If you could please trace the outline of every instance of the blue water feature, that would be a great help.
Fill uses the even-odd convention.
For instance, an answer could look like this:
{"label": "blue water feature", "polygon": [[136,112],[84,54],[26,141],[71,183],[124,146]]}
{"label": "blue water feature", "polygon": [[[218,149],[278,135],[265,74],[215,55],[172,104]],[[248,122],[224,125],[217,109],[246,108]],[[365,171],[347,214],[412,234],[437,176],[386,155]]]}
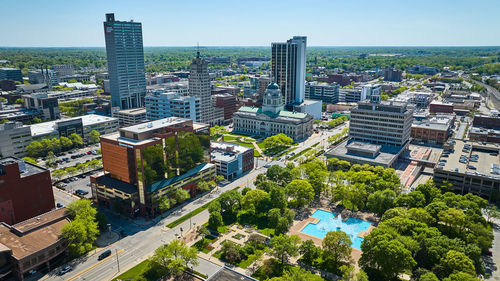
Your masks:
{"label": "blue water feature", "polygon": [[341,230],[347,234],[350,238],[353,243],[351,245],[353,248],[360,249],[363,238],[359,237],[358,236],[361,231],[366,231],[370,227],[372,223],[367,221],[362,220],[357,218],[349,218],[343,222],[340,215],[337,216],[336,214],[328,211],[317,209],[311,216],[320,220],[317,224],[309,223],[303,228],[301,232],[310,235],[323,239],[328,232],[334,231]]}

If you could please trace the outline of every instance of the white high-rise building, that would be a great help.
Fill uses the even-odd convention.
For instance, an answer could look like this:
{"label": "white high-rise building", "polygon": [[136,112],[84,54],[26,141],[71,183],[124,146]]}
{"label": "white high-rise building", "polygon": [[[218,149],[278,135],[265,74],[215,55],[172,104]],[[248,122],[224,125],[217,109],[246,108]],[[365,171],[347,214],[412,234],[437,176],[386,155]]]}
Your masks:
{"label": "white high-rise building", "polygon": [[199,122],[201,118],[200,109],[201,109],[200,102],[200,98],[191,96],[182,96],[176,92],[167,92],[157,91],[150,94],[148,94],[145,99],[146,113],[146,118],[149,120],[156,120],[171,117],[180,117],[193,120],[194,121]]}
{"label": "white high-rise building", "polygon": [[382,91],[381,86],[382,85],[376,84],[365,84],[367,85],[363,85],[361,91],[361,99],[359,100],[371,99],[372,96],[376,96],[380,97]]}
{"label": "white high-rise building", "polygon": [[113,14],[106,14],[106,20],[104,23],[104,27],[108,68],[112,106],[124,109],[136,108],[143,106],[146,89],[146,84],[143,47],[142,28],[141,23],[130,21],[116,21]]}
{"label": "white high-rise building", "polygon": [[273,82],[277,83],[281,89],[284,97],[285,106],[301,104],[304,100],[305,94],[306,55],[306,46],[307,36],[295,36],[286,42],[278,43],[272,43],[272,58],[271,62],[272,68],[272,78]]}

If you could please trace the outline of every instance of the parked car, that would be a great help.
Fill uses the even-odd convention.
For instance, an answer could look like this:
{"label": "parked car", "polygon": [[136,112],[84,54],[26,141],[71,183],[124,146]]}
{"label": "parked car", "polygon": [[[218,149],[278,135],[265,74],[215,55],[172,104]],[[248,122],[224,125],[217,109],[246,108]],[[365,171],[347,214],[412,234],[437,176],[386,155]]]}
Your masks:
{"label": "parked car", "polygon": [[60,276],[64,275],[65,273],[69,272],[73,269],[72,266],[68,265],[69,266],[66,266],[59,271],[58,274]]}
{"label": "parked car", "polygon": [[75,194],[80,196],[84,196],[88,194],[88,192],[81,189],[79,189],[75,191]]}
{"label": "parked car", "polygon": [[102,260],[107,257],[111,255],[111,249],[110,251],[109,249],[105,251],[98,256],[98,260]]}
{"label": "parked car", "polygon": [[61,203],[57,203],[56,206],[58,208],[62,208],[63,206]]}

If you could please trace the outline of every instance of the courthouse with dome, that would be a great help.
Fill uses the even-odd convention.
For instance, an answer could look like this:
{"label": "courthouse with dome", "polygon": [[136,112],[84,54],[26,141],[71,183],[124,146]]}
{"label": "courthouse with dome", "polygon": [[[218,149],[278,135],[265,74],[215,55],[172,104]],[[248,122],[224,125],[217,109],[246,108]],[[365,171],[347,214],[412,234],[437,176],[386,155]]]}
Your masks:
{"label": "courthouse with dome", "polygon": [[233,115],[234,125],[234,132],[252,135],[256,135],[266,137],[278,134],[283,133],[295,140],[303,139],[308,137],[312,134],[314,117],[310,114],[292,111],[288,111],[284,109],[283,98],[279,86],[275,83],[270,83],[267,88],[263,100],[263,104],[262,108],[243,106]]}

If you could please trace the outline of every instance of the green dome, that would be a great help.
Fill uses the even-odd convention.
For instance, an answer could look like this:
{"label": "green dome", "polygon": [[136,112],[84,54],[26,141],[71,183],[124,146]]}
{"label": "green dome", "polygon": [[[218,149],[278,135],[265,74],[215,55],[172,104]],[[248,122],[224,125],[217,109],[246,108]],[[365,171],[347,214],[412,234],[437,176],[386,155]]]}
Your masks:
{"label": "green dome", "polygon": [[270,83],[267,87],[267,89],[279,89],[279,86],[275,83]]}

